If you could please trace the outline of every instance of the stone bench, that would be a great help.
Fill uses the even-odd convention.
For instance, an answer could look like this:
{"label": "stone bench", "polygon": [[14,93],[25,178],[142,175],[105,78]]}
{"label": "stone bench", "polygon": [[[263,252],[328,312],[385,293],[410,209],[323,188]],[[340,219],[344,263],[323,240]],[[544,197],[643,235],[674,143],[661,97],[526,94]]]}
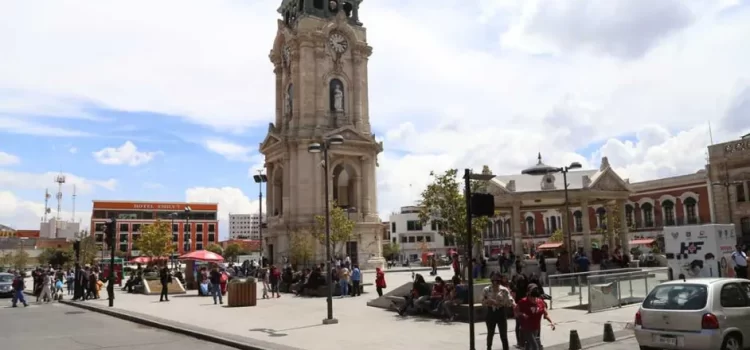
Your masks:
{"label": "stone bench", "polygon": [[[469,304],[462,304],[457,306],[454,308],[455,316],[455,321],[468,322],[469,318]],[[488,309],[480,303],[474,303],[474,322],[483,322],[486,318]],[[391,309],[396,312],[396,308],[403,306],[405,302],[404,297],[394,296],[386,296],[387,299],[392,302],[395,307]],[[430,311],[430,315],[436,317],[442,316],[442,314],[435,314]],[[509,318],[512,318],[512,310],[508,309]]]}

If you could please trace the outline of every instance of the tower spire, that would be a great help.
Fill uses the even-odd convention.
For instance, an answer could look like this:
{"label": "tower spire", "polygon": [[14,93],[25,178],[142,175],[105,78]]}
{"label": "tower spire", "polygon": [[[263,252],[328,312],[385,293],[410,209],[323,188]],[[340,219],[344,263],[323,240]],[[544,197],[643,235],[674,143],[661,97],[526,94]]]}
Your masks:
{"label": "tower spire", "polygon": [[65,176],[62,172],[55,177],[55,181],[58,185],[58,191],[56,196],[57,202],[57,211],[55,221],[55,238],[59,238],[59,234],[61,215],[62,196],[63,197],[62,191],[62,187],[66,180]]}

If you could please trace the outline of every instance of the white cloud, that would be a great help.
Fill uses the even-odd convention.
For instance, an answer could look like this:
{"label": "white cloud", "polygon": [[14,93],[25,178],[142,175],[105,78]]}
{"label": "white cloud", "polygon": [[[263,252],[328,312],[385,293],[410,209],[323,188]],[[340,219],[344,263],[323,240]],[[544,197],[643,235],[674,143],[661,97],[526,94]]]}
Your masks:
{"label": "white cloud", "polygon": [[161,154],[161,152],[139,152],[137,146],[130,141],[126,141],[123,145],[117,148],[112,147],[108,147],[96,152],[92,152],[94,157],[99,163],[109,165],[127,165],[132,167],[142,165],[148,163],[153,160],[156,155]]}
{"label": "white cloud", "polygon": [[143,183],[143,188],[151,190],[160,190],[165,188],[165,186],[164,185],[160,183],[150,182],[147,182]]}
{"label": "white cloud", "polygon": [[75,147],[70,147],[68,151],[70,152],[68,153],[75,154],[78,152],[78,149]]}
{"label": "white cloud", "polygon": [[0,114],[0,128],[3,132],[28,135],[39,136],[64,137],[87,137],[92,135],[86,132],[64,128],[44,125],[29,119],[22,120],[14,117],[4,117]]}
{"label": "white cloud", "polygon": [[210,151],[221,155],[231,161],[250,161],[253,150],[251,147],[244,146],[224,140],[218,139],[208,139],[203,142],[204,147]]}
{"label": "white cloud", "polygon": [[0,151],[0,166],[12,165],[19,164],[21,159],[17,156],[4,152]]}
{"label": "white cloud", "polygon": [[[42,191],[56,186],[55,179],[60,173],[53,172],[39,173],[17,172],[5,170],[0,170],[0,188],[15,190],[38,190]],[[91,193],[98,188],[114,191],[117,186],[117,180],[113,179],[103,180],[93,180],[67,173],[62,173],[66,178],[66,191],[72,192],[72,187],[74,184],[79,194],[87,194]],[[43,193],[38,196],[42,197]]]}
{"label": "white cloud", "polygon": [[[21,199],[12,192],[8,191],[0,191],[0,223],[12,225],[15,229],[39,229],[41,220],[44,214],[44,203],[41,201],[30,201]],[[90,225],[90,218],[91,212],[90,211],[80,211],[76,212],[76,221],[80,222],[82,229],[87,229]],[[61,219],[70,220],[72,216],[71,211],[61,211]]]}
{"label": "white cloud", "polygon": [[[566,2],[511,0],[438,1],[439,6],[424,7],[424,0],[381,0],[363,2],[360,14],[374,52],[369,61],[369,99],[371,123],[386,143],[378,171],[380,211],[385,214],[416,199],[431,170],[489,165],[497,173],[516,173],[535,162],[538,151],[550,165],[580,160],[588,167],[596,167],[602,155],[608,156],[611,164],[633,180],[691,172],[701,168],[708,138],[707,121],[713,122],[715,139],[720,142],[750,131],[748,82],[750,54],[750,10],[736,1],[663,1],[658,3],[616,0],[608,8],[593,0]],[[275,79],[267,56],[276,28],[278,0],[248,2],[183,0],[119,2],[51,1],[7,2],[0,6],[0,20],[15,31],[0,34],[0,47],[9,47],[0,58],[0,89],[35,92],[17,96],[6,110],[19,114],[64,114],[86,118],[80,96],[106,107],[183,116],[190,121],[233,132],[273,121]],[[251,148],[214,139],[211,150],[230,159],[252,163],[249,174],[262,164]],[[36,130],[32,121],[0,116],[0,128],[11,132],[32,131],[40,135],[76,135],[72,130]],[[55,57],[56,65],[48,65],[48,57]]]}
{"label": "white cloud", "polygon": [[[219,188],[211,187],[193,187],[185,191],[186,202],[193,202],[218,203],[220,226],[220,238],[225,239],[229,236],[228,225],[228,216],[230,213],[235,214],[246,214],[257,213],[259,208],[258,199],[252,200],[240,189],[235,187],[223,187]],[[265,200],[263,202],[263,212],[266,213]]]}

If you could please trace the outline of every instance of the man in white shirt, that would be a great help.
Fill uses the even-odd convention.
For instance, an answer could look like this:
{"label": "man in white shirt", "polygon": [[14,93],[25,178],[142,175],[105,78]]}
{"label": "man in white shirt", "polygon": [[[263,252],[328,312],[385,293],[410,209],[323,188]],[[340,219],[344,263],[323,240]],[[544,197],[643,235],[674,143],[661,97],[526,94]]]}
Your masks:
{"label": "man in white shirt", "polygon": [[732,255],[732,261],[734,265],[735,273],[737,278],[741,278],[748,279],[748,270],[747,255],[742,251],[742,247],[740,245],[736,245],[736,251]]}

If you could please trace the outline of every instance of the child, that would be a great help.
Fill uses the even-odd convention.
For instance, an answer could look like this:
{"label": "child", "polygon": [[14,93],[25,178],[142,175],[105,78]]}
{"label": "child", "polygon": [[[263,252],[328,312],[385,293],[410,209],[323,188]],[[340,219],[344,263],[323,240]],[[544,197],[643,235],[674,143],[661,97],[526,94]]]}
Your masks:
{"label": "child", "polygon": [[269,288],[270,290],[269,279],[269,272],[267,268],[262,268],[260,272],[260,277],[263,283],[263,292],[262,297],[263,299],[267,299],[269,298],[268,294]]}
{"label": "child", "polygon": [[63,298],[63,282],[61,279],[57,279],[56,283],[55,284],[55,291],[53,294],[53,300],[62,300]]}

